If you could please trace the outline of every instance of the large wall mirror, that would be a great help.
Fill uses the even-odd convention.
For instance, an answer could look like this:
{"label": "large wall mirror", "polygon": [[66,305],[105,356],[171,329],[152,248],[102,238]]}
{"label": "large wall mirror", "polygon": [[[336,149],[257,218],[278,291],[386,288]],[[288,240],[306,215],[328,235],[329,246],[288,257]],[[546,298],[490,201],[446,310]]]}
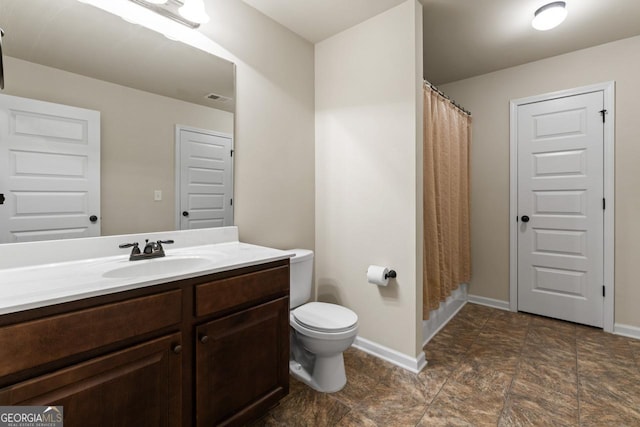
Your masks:
{"label": "large wall mirror", "polygon": [[[99,219],[101,235],[110,235],[171,230],[179,228],[182,210],[176,200],[180,193],[180,150],[175,151],[181,129],[228,137],[233,149],[235,89],[235,67],[233,63],[169,38],[77,0],[0,0],[0,26],[5,32],[3,43],[5,88],[0,94],[92,110],[100,112],[100,206]],[[0,243],[52,239],[55,235],[33,232],[18,239],[5,236]],[[27,215],[46,217],[49,208],[31,197]],[[41,178],[51,186],[60,178],[53,169],[53,162]],[[0,218],[3,222],[16,211],[7,196]],[[203,166],[194,180],[206,179],[207,171]],[[6,187],[9,178],[0,176],[0,187]],[[58,238],[78,237],[63,231]],[[204,198],[193,197],[195,209]],[[224,202],[232,204],[232,194],[226,194]],[[37,144],[48,144],[44,137]],[[1,168],[16,168],[8,163]],[[225,176],[232,180],[232,170]],[[0,188],[0,193],[6,193],[6,188]],[[232,182],[227,191],[232,192]]]}

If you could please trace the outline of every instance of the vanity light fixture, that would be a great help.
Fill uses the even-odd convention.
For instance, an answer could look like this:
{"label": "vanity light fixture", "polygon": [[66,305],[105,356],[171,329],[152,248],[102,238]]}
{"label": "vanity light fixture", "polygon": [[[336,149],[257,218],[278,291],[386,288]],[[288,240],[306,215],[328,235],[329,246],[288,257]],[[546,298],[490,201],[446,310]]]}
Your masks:
{"label": "vanity light fixture", "polygon": [[193,29],[198,28],[201,23],[205,23],[209,21],[209,17],[206,13],[204,6],[203,0],[166,0],[163,2],[156,0],[151,1],[147,0],[129,0],[130,2],[150,10],[164,17],[179,23]]}
{"label": "vanity light fixture", "polygon": [[532,24],[533,28],[540,31],[546,31],[556,27],[564,21],[567,15],[566,2],[564,1],[557,1],[545,5],[536,10]]}
{"label": "vanity light fixture", "polygon": [[201,24],[189,20],[180,15],[179,8],[185,5],[185,1],[177,0],[167,0],[165,4],[152,4],[145,0],[78,0],[78,1],[95,7],[120,17],[128,22],[139,25],[159,33],[172,40],[176,40],[204,51],[220,56],[222,48],[201,32],[192,30],[198,28]]}
{"label": "vanity light fixture", "polygon": [[207,23],[210,19],[206,12],[203,0],[184,0],[184,5],[179,8],[179,12],[184,18],[197,23],[202,24]]}

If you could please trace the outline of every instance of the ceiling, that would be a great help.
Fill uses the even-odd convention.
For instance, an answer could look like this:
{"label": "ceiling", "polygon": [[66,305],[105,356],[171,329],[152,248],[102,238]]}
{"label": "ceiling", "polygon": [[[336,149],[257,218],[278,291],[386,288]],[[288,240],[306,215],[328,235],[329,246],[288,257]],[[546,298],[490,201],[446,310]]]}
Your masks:
{"label": "ceiling", "polygon": [[[5,55],[110,82],[205,106],[233,112],[235,103],[234,67],[232,63],[180,42],[174,41],[139,25],[133,25],[114,15],[76,0],[0,0],[0,26],[6,31],[2,42]],[[205,96],[212,93],[222,96],[219,100],[212,100]],[[11,84],[11,80],[5,82],[8,88]]]}
{"label": "ceiling", "polygon": [[[536,9],[553,0],[419,0],[423,5],[424,64],[425,77],[435,84],[441,84],[514,66],[640,34],[640,0],[565,0],[569,14],[565,22],[558,28],[545,32],[536,31],[531,26],[531,20]],[[399,4],[405,0],[243,0],[247,3],[312,43],[316,43]]]}

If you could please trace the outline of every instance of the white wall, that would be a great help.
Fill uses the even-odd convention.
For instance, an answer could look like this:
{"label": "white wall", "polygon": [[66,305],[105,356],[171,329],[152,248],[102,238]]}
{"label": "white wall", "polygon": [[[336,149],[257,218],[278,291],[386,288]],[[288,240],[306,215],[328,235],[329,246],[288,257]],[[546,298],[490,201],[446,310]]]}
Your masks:
{"label": "white wall", "polygon": [[314,249],[314,46],[240,0],[206,0],[211,21],[201,27],[201,31],[220,46],[219,56],[234,62],[237,66],[236,91],[235,213],[235,223],[239,228],[242,241],[284,249],[298,247]]}
{"label": "white wall", "polygon": [[[315,49],[316,137],[316,280],[318,300],[337,302],[352,309],[359,315],[360,336],[414,358],[421,352],[421,266],[418,262],[417,243],[421,186],[418,182],[417,164],[421,161],[422,121],[420,90],[422,74],[421,41],[422,37],[421,6],[416,0],[409,0],[394,8],[317,44]],[[387,265],[397,270],[398,278],[385,288],[366,283],[366,271],[369,264]]]}
{"label": "white wall", "polygon": [[637,267],[640,251],[640,222],[637,217],[640,210],[640,121],[637,116],[640,94],[640,36],[610,43],[444,85],[441,89],[473,112],[473,141],[471,158],[472,182],[472,279],[468,293],[506,301],[509,295],[509,100],[612,80],[616,81],[615,168],[616,198],[615,209],[615,323],[640,327],[640,290]]}

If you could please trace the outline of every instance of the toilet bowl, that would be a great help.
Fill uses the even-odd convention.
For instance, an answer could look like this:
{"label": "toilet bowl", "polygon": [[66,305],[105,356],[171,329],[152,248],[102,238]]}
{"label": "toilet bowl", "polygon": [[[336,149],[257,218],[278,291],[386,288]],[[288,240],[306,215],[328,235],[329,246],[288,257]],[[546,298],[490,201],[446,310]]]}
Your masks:
{"label": "toilet bowl", "polygon": [[343,353],[354,341],[358,331],[358,317],[353,311],[339,305],[320,302],[306,302],[310,299],[312,278],[313,252],[294,248],[295,257],[291,258],[290,305],[291,346],[290,365],[290,372],[293,376],[317,391],[324,392],[337,392],[345,386],[347,380],[344,366]]}

